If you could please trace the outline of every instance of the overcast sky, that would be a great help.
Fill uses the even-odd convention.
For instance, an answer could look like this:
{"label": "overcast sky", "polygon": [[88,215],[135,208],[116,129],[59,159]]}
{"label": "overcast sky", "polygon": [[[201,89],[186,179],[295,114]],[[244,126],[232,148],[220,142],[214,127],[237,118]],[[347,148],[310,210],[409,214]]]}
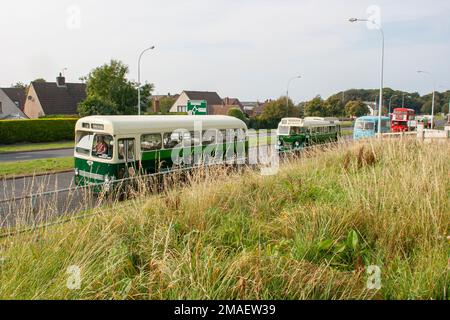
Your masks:
{"label": "overcast sky", "polygon": [[417,75],[415,70],[424,69],[433,72],[440,85],[450,88],[450,18],[450,0],[421,1],[417,0],[385,1],[346,0],[342,1],[310,0],[146,0],[69,0],[16,0],[2,2],[0,12],[0,86],[4,87],[19,81],[26,82],[42,77],[51,82],[64,67],[68,82],[75,82],[94,68],[114,58],[121,60],[130,66],[130,79],[137,79],[137,59],[140,51],[153,44],[157,49],[145,55],[142,61],[142,81],[154,82],[157,94],[178,93],[184,89],[217,91],[221,96],[237,97],[244,101],[278,97],[285,93],[288,79],[300,73],[304,78],[292,83],[290,93],[296,101],[309,99],[320,93],[324,97],[341,90],[352,88],[375,88],[379,86],[380,55],[380,34],[378,30],[369,30],[365,23],[352,24],[346,21],[353,16],[362,18],[377,17],[377,7],[381,10],[381,21],[386,37],[386,56],[385,85],[398,89],[426,93],[432,90],[431,79],[423,75]]}

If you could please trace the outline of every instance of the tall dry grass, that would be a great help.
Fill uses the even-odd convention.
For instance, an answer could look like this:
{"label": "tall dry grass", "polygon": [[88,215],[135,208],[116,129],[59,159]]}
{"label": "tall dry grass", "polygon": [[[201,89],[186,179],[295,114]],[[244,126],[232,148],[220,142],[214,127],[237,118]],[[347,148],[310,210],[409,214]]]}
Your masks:
{"label": "tall dry grass", "polygon": [[[450,144],[423,144],[413,140],[398,141],[375,141],[310,152],[298,159],[287,161],[276,176],[262,176],[256,171],[237,172],[221,168],[199,171],[189,176],[171,178],[170,187],[157,194],[143,188],[135,199],[95,210],[96,216],[0,240],[0,297],[23,299],[260,299],[448,299],[449,282],[450,188]],[[381,271],[381,290],[370,290],[367,286],[369,265],[379,266]],[[70,290],[66,285],[72,274],[66,272],[71,265],[81,269],[81,285],[79,290]]]}

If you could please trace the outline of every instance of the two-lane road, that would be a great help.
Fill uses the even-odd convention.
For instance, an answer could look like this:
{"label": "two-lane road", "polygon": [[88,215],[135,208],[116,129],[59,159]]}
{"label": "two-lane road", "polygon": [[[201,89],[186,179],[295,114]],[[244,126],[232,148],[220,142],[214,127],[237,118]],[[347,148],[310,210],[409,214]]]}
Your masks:
{"label": "two-lane road", "polygon": [[[37,224],[52,220],[55,216],[64,216],[90,209],[98,205],[96,198],[89,190],[75,187],[73,180],[74,173],[70,172],[68,173],[63,173],[6,180],[0,180],[0,228],[8,226]],[[72,188],[70,191],[53,192],[53,191]]]}
{"label": "two-lane road", "polygon": [[11,162],[22,161],[42,159],[55,158],[60,158],[69,157],[73,156],[73,147],[68,149],[45,150],[39,151],[28,151],[24,152],[4,153],[0,153],[0,162]]}
{"label": "two-lane road", "polygon": [[38,176],[4,180],[0,180],[0,201],[27,196],[31,194],[37,193],[54,191],[55,190],[66,189],[74,186],[73,180],[74,174],[73,172],[68,172],[64,173],[60,173]]}

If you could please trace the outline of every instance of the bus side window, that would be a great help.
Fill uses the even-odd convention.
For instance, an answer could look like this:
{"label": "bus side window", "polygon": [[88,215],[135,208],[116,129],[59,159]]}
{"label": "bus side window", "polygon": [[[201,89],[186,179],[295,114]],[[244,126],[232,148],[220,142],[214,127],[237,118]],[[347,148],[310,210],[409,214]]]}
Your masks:
{"label": "bus side window", "polygon": [[202,144],[205,145],[209,145],[215,143],[217,139],[217,135],[218,135],[216,130],[208,129],[210,130],[203,131],[202,138]]}
{"label": "bus side window", "polygon": [[118,145],[119,147],[119,160],[134,161],[135,159],[134,139],[119,139]]}
{"label": "bus side window", "polygon": [[230,142],[231,144],[234,140],[235,136],[235,131],[232,129],[225,129],[227,130],[221,129],[223,130],[219,130],[217,141],[220,143],[225,143]]}
{"label": "bus side window", "polygon": [[237,141],[242,142],[246,141],[246,133],[244,129],[236,129],[235,133],[237,138]]}
{"label": "bus side window", "polygon": [[200,131],[196,131],[194,132],[190,132],[190,137],[189,135],[190,142],[186,145],[200,146],[201,144],[201,133]]}
{"label": "bus side window", "polygon": [[141,138],[141,151],[144,152],[149,151],[160,150],[162,147],[162,139],[161,134],[157,133],[159,134],[150,134],[142,135]]}
{"label": "bus side window", "polygon": [[163,138],[164,146],[165,149],[172,149],[174,148],[182,142],[183,138],[183,133],[181,132],[173,132],[171,133],[165,133]]}

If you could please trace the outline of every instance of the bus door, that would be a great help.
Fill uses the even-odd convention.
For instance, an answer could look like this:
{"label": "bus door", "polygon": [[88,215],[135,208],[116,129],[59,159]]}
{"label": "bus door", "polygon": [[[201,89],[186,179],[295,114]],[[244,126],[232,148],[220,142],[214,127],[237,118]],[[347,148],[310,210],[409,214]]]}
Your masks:
{"label": "bus door", "polygon": [[119,139],[118,145],[119,149],[119,161],[124,161],[124,167],[120,168],[119,178],[123,179],[135,176],[138,171],[137,165],[136,152],[136,144],[134,138],[126,138],[122,139]]}

